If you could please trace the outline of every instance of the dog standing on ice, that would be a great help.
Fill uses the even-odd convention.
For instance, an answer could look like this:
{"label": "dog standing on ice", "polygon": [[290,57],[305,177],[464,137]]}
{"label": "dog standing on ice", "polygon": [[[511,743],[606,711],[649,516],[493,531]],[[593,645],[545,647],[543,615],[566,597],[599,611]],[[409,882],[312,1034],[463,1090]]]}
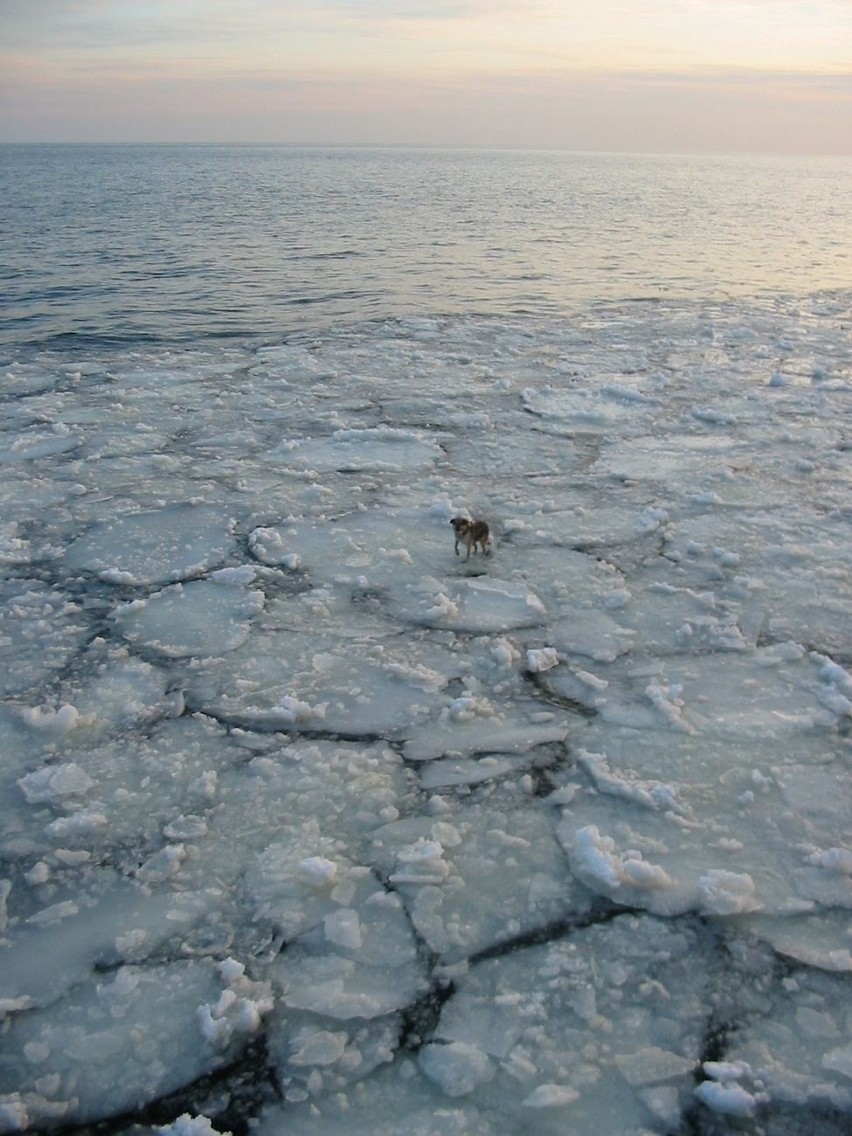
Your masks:
{"label": "dog standing on ice", "polygon": [[469,560],[472,552],[479,546],[483,554],[487,554],[490,548],[491,542],[489,527],[484,520],[470,520],[461,516],[457,516],[450,521],[455,533],[455,554],[459,555],[459,544],[464,543],[468,549],[466,559]]}

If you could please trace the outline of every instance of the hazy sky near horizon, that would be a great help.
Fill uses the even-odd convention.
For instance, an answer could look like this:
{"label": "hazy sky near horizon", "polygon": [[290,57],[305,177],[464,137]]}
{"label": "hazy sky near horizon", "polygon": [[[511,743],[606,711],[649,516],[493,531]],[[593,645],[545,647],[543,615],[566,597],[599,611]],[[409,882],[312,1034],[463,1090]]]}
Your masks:
{"label": "hazy sky near horizon", "polygon": [[0,141],[234,142],[521,146],[571,149],[852,153],[852,0],[238,0],[0,0]]}

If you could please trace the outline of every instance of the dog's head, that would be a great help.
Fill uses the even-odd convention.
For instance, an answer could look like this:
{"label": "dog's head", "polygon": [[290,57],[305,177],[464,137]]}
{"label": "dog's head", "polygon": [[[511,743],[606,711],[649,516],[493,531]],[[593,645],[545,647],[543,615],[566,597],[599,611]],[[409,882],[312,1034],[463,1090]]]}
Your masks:
{"label": "dog's head", "polygon": [[471,529],[471,521],[463,517],[457,516],[450,521],[450,523],[454,529],[456,536],[462,537]]}

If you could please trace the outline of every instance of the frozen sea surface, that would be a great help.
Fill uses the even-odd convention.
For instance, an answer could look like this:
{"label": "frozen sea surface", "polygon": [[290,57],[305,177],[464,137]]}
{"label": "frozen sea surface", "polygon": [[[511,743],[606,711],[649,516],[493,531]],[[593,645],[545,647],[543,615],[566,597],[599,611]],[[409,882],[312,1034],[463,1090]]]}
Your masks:
{"label": "frozen sea surface", "polygon": [[[294,336],[285,343],[31,356],[6,368],[0,447],[1,678],[0,1131],[246,1133],[270,1136],[480,1136],[764,1134],[838,1136],[852,1127],[852,535],[850,294],[827,293],[803,301],[602,304],[561,319],[396,318]],[[487,519],[494,539],[490,555],[455,555],[450,521],[458,512]]]}

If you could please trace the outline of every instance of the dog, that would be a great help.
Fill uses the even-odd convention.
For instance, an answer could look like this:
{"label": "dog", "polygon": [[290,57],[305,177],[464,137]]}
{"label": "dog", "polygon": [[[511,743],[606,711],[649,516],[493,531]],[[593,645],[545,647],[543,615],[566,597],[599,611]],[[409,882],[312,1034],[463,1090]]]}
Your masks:
{"label": "dog", "polygon": [[490,549],[491,542],[489,526],[484,520],[470,520],[461,516],[457,516],[450,521],[455,533],[455,554],[459,555],[459,543],[465,543],[467,550],[466,559],[470,559],[471,553],[479,547],[483,554],[487,554]]}

